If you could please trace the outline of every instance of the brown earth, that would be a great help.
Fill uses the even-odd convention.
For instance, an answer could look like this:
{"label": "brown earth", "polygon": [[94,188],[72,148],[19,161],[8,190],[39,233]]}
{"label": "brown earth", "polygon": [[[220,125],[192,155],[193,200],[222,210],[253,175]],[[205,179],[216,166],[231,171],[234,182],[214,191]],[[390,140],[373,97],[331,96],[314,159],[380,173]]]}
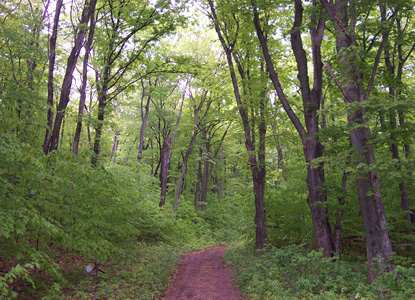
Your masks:
{"label": "brown earth", "polygon": [[193,253],[186,254],[183,258],[176,272],[171,281],[169,290],[167,290],[165,300],[177,300],[181,299],[196,300],[240,300],[244,299],[233,285],[232,276],[232,269],[223,262],[222,256],[227,246],[220,246]]}

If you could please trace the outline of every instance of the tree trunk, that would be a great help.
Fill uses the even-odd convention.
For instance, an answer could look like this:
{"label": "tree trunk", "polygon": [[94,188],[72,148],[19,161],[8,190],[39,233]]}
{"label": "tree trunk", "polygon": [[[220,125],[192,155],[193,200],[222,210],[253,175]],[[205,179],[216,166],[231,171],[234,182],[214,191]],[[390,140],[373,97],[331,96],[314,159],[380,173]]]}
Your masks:
{"label": "tree trunk", "polygon": [[[341,227],[343,212],[342,210],[345,203],[345,195],[341,195],[343,196],[339,198],[339,203],[341,207],[338,209],[335,228],[335,235],[334,239],[335,253],[340,256],[341,238]],[[346,187],[348,175],[348,172],[344,172],[343,176],[342,177],[342,188],[344,194],[346,191]]]}
{"label": "tree trunk", "polygon": [[88,39],[85,46],[85,52],[83,64],[82,79],[82,84],[80,92],[80,97],[78,113],[78,118],[77,125],[74,137],[73,148],[73,153],[75,156],[78,154],[80,138],[82,129],[83,116],[84,112],[86,96],[87,77],[89,57],[94,36],[95,28],[95,7],[92,7],[90,14],[90,25],[89,30]]}
{"label": "tree trunk", "polygon": [[181,188],[183,181],[185,175],[187,170],[187,165],[189,157],[194,145],[198,131],[197,130],[197,126],[198,114],[203,105],[206,98],[208,92],[206,90],[198,107],[194,107],[194,118],[193,129],[193,133],[190,144],[183,159],[183,164],[182,171],[180,175],[176,192],[174,211],[175,212],[177,211],[178,207],[178,203],[181,191]]}
{"label": "tree trunk", "polygon": [[43,145],[43,150],[46,155],[49,151],[50,141],[52,136],[51,134],[53,127],[53,99],[54,95],[53,90],[53,83],[55,62],[56,52],[56,47],[57,33],[59,22],[60,13],[63,1],[64,0],[57,0],[56,5],[53,27],[51,37],[49,41],[49,52],[48,58],[49,62],[48,71],[48,84],[47,82],[48,89],[47,106],[48,104],[47,123],[48,128],[46,131],[45,137]]}
{"label": "tree trunk", "polygon": [[83,43],[85,34],[85,30],[83,26],[87,24],[87,23],[90,18],[90,14],[94,9],[96,5],[97,0],[91,0],[89,3],[85,1],[80,23],[79,24],[81,29],[76,34],[73,47],[67,61],[66,69],[62,85],[59,104],[58,105],[51,138],[50,143],[49,152],[53,151],[58,149],[59,141],[59,135],[63,118],[65,114],[65,110],[69,102],[69,97],[71,89],[72,83],[73,72],[75,68]]}
{"label": "tree trunk", "polygon": [[190,81],[190,77],[187,77],[186,82],[182,96],[182,98],[178,116],[176,122],[175,131],[170,139],[168,134],[163,140],[163,144],[162,148],[160,161],[161,165],[160,175],[161,199],[159,205],[160,207],[164,205],[166,200],[167,188],[168,173],[170,165],[170,160],[173,144],[177,133],[178,127],[181,117],[184,101],[188,85]]}
{"label": "tree trunk", "polygon": [[205,150],[206,152],[204,156],[203,154],[203,169],[201,185],[200,207],[202,211],[206,209],[207,200],[208,186],[210,178],[209,166],[210,166],[209,162],[210,154],[210,141],[207,136],[206,129],[204,128],[202,132],[204,141],[205,141]]}
{"label": "tree trunk", "polygon": [[118,149],[119,142],[118,137],[119,134],[117,132],[114,137],[112,149],[112,155],[110,157],[110,161],[112,161],[115,165],[116,161],[116,153]]}
{"label": "tree trunk", "polygon": [[[396,97],[399,97],[401,93],[399,87],[402,83],[403,68],[410,53],[408,53],[408,56],[404,57],[402,53],[402,45],[397,45],[398,53],[399,60],[398,61],[398,66],[395,65],[395,60],[391,57],[389,45],[385,47],[385,53],[384,57],[386,66],[389,72],[390,79],[389,89],[389,93],[391,100],[396,100]],[[405,218],[408,223],[407,231],[409,235],[413,233],[409,199],[405,181],[401,180],[399,187],[401,194],[401,207],[405,214]],[[397,169],[401,174],[402,170],[402,165],[396,138],[392,133],[391,138],[392,141],[391,146],[392,157],[397,161]],[[391,130],[396,130],[397,127],[396,114],[395,110],[391,108],[389,112]],[[404,123],[403,110],[398,108],[398,117],[400,126],[403,127]],[[404,148],[405,154],[409,152],[409,145],[405,143]],[[397,27],[399,33],[403,33],[400,27],[400,22],[396,21]],[[395,76],[395,69],[397,69],[397,73]],[[383,12],[384,15],[387,12]]]}
{"label": "tree trunk", "polygon": [[138,153],[137,158],[138,162],[141,162],[143,149],[144,147],[144,135],[149,113],[149,106],[151,98],[150,94],[147,95],[147,101],[145,105],[144,112],[143,111],[143,100],[145,96],[145,88],[143,84],[142,86],[143,90],[143,94],[141,100],[141,113],[142,125],[140,131],[140,136]]}
{"label": "tree trunk", "polygon": [[327,196],[324,191],[324,171],[322,165],[313,168],[312,161],[322,156],[322,146],[318,140],[319,120],[317,112],[320,107],[320,102],[322,94],[322,78],[321,43],[324,31],[324,23],[322,19],[318,20],[312,19],[312,23],[316,25],[310,32],[314,73],[313,89],[310,90],[308,71],[307,55],[303,47],[301,36],[299,29],[302,25],[303,11],[301,0],[295,0],[295,17],[291,35],[291,43],[294,56],[296,60],[298,71],[297,77],[300,83],[302,100],[303,100],[304,116],[307,132],[300,120],[293,110],[281,86],[268,49],[268,44],[261,27],[258,13],[255,1],[252,1],[254,12],[254,23],[266,63],[269,76],[277,93],[279,99],[292,123],[295,127],[302,141],[305,158],[307,165],[307,171],[308,203],[311,210],[313,225],[317,248],[322,250],[325,257],[331,257],[334,251],[334,247],[331,230],[327,215],[328,209],[324,204],[327,200]]}
{"label": "tree trunk", "polygon": [[194,202],[195,210],[199,209],[198,208],[200,197],[200,190],[202,179],[202,159],[203,151],[202,147],[199,147],[199,159],[198,166],[197,181],[195,191],[195,198]]}
{"label": "tree trunk", "polygon": [[221,165],[220,163],[221,168],[220,172],[220,176],[218,180],[218,186],[217,190],[218,198],[218,202],[220,205],[221,201],[221,197],[224,186],[223,179],[223,171],[224,165],[223,167],[224,162],[225,154],[222,150],[221,155]]}
{"label": "tree trunk", "polygon": [[167,191],[168,170],[170,161],[170,148],[169,144],[170,138],[168,134],[163,140],[163,144],[161,153],[160,164],[161,165],[159,179],[160,177],[161,198],[159,205],[159,206],[163,206],[165,204]]}
{"label": "tree trunk", "polygon": [[[366,112],[365,108],[360,108],[355,111],[348,110],[348,124],[354,128],[349,131],[352,146],[354,150],[355,162],[356,168],[360,171],[360,175],[357,181],[359,202],[365,230],[367,259],[370,270],[369,280],[376,278],[380,266],[380,271],[388,271],[393,269],[393,265],[390,262],[390,258],[393,253],[392,246],[389,238],[385,213],[381,193],[377,170],[372,168],[376,163],[373,146],[369,140],[371,135],[370,130],[367,125]],[[336,1],[336,6],[332,3],[325,0],[321,1],[331,20],[336,31],[336,44],[340,68],[343,79],[341,86],[345,103],[353,103],[365,101],[370,93],[371,85],[370,81],[366,92],[364,92],[362,82],[363,76],[358,67],[356,48],[357,43],[353,34],[346,29],[349,23],[348,10],[348,2],[341,0]],[[376,74],[377,67],[385,40],[384,36],[374,64],[372,74]]]}
{"label": "tree trunk", "polygon": [[96,165],[101,151],[101,143],[102,131],[105,115],[105,108],[107,104],[106,93],[106,88],[105,86],[102,90],[98,92],[99,96],[98,101],[98,122],[96,126],[95,127],[95,135],[94,146],[93,148],[94,154],[92,155],[91,162],[92,165]]}
{"label": "tree trunk", "polygon": [[[261,249],[265,246],[266,234],[264,204],[265,172],[265,164],[262,164],[262,153],[265,158],[265,152],[261,153],[262,144],[259,146],[260,150],[259,159],[257,160],[255,151],[254,134],[255,128],[251,129],[250,123],[246,106],[242,102],[238,81],[236,76],[233,58],[233,54],[234,44],[236,41],[231,42],[227,34],[226,21],[224,24],[225,28],[223,34],[219,25],[219,21],[212,0],[208,0],[216,32],[226,55],[229,70],[232,82],[233,89],[243,126],[245,138],[245,145],[249,155],[249,159],[252,175],[253,184],[254,200],[256,211],[255,219],[256,231],[255,249]],[[239,63],[238,68],[241,67]],[[243,72],[239,72],[243,75]]]}

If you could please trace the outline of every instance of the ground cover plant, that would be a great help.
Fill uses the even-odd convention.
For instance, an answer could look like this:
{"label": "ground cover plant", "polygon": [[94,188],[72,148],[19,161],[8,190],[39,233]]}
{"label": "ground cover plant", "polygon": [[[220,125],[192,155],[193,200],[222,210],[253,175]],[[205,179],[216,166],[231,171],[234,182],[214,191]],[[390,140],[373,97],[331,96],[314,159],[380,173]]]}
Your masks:
{"label": "ground cover plant", "polygon": [[351,260],[336,258],[322,258],[322,253],[310,249],[304,245],[292,245],[281,248],[268,247],[255,254],[249,249],[243,247],[247,246],[241,243],[229,246],[224,255],[225,261],[236,268],[236,282],[248,299],[389,299],[411,299],[415,290],[413,283],[415,272],[415,265],[413,260],[406,260],[404,264],[397,257],[397,265],[394,272],[382,273],[375,281],[367,282],[368,272],[362,256],[360,260]]}

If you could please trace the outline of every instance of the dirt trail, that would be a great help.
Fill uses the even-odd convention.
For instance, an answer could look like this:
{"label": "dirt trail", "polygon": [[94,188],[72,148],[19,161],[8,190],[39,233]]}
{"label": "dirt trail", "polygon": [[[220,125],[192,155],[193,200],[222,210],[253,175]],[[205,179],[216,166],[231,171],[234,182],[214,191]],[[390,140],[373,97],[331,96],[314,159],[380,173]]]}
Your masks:
{"label": "dirt trail", "polygon": [[220,246],[193,253],[186,254],[183,258],[181,262],[174,278],[172,279],[171,286],[166,294],[165,300],[178,300],[182,299],[195,300],[240,300],[244,299],[233,285],[231,277],[231,268],[222,261],[222,255],[227,246]]}

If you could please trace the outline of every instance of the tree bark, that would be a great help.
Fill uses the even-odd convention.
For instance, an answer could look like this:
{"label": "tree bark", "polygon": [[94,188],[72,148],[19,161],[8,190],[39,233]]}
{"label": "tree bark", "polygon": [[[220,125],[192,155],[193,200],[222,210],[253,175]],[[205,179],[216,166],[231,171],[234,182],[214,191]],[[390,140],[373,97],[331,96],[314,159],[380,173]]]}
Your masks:
{"label": "tree bark", "polygon": [[181,191],[181,187],[183,182],[183,180],[187,170],[187,165],[189,157],[194,145],[198,131],[197,128],[198,114],[202,107],[206,98],[208,91],[205,91],[205,92],[198,107],[194,107],[194,115],[193,132],[190,144],[186,152],[185,156],[183,160],[183,165],[182,170],[180,175],[176,192],[174,211],[175,213],[178,209],[178,204]]}
{"label": "tree bark", "polygon": [[97,0],[92,0],[88,1],[86,0],[84,4],[84,8],[82,13],[81,20],[79,24],[81,29],[77,30],[74,42],[74,45],[68,58],[67,63],[66,69],[62,85],[59,104],[58,105],[51,138],[50,142],[49,151],[50,152],[58,149],[59,141],[59,135],[61,128],[62,121],[65,114],[65,110],[69,102],[69,97],[71,89],[72,83],[73,72],[75,68],[83,43],[85,34],[85,28],[82,26],[86,25],[90,17],[91,12],[93,12],[95,8]]}
{"label": "tree bark", "polygon": [[199,147],[199,161],[198,166],[197,181],[195,191],[195,197],[194,202],[195,210],[199,209],[198,208],[199,203],[200,199],[200,190],[202,179],[202,159],[203,151],[202,147]]}
{"label": "tree bark", "polygon": [[144,140],[145,130],[148,118],[149,112],[149,106],[151,98],[151,94],[147,94],[147,99],[144,110],[143,112],[143,100],[145,96],[145,88],[143,84],[142,86],[143,90],[143,94],[141,100],[141,115],[142,123],[140,131],[140,136],[138,153],[137,158],[138,162],[141,162],[143,149],[144,147]]}
{"label": "tree bark", "polygon": [[166,201],[167,189],[168,173],[170,165],[170,160],[173,144],[177,133],[178,127],[181,117],[184,101],[188,85],[190,81],[190,77],[187,77],[182,97],[179,113],[177,117],[175,129],[171,139],[168,134],[163,140],[163,144],[161,153],[162,156],[160,160],[161,164],[160,176],[161,198],[159,205],[160,207],[164,205]]}
{"label": "tree bark", "polygon": [[78,112],[78,118],[77,125],[74,137],[73,146],[73,154],[76,156],[79,150],[79,145],[82,128],[83,119],[86,97],[86,89],[88,78],[87,79],[88,66],[89,58],[94,36],[95,30],[95,23],[96,25],[95,16],[95,7],[92,7],[90,14],[90,22],[88,38],[84,48],[85,52],[83,64],[82,79],[82,84],[80,92],[80,98]]}
{"label": "tree bark", "polygon": [[[341,207],[338,209],[337,214],[335,229],[334,243],[336,255],[340,255],[341,239],[341,228],[343,213],[342,207],[344,206],[345,202],[345,195],[342,195],[339,199],[339,203]],[[348,172],[344,172],[343,176],[342,177],[342,190],[344,194],[346,191],[347,180],[348,176]]]}
{"label": "tree bark", "polygon": [[170,138],[168,134],[163,140],[160,163],[160,176],[159,174],[161,193],[161,199],[159,205],[160,207],[165,205],[166,199],[167,190],[168,170],[170,162],[170,144],[169,146]]}
{"label": "tree bark", "polygon": [[[253,184],[254,200],[256,210],[255,219],[256,230],[255,249],[261,249],[265,246],[266,236],[265,216],[264,207],[264,199],[265,177],[266,172],[264,163],[265,153],[261,149],[266,146],[260,143],[259,148],[259,156],[257,161],[255,150],[255,144],[251,135],[255,129],[251,129],[247,110],[242,102],[239,86],[235,71],[233,55],[234,54],[233,50],[236,43],[236,38],[232,43],[227,35],[226,21],[224,24],[225,28],[223,34],[219,24],[219,20],[214,6],[212,0],[209,0],[212,21],[214,22],[214,27],[226,55],[227,62],[232,82],[233,89],[243,126],[245,138],[245,145],[248,152]],[[260,135],[263,133],[260,125],[259,131]],[[237,24],[236,28],[239,28],[239,24]]]}
{"label": "tree bark", "polygon": [[[105,115],[105,110],[107,103],[107,82],[104,78],[103,83],[103,87],[98,87],[98,117],[97,115],[98,122],[96,126],[95,127],[95,137],[93,149],[94,154],[92,155],[91,162],[92,165],[96,165],[101,151],[101,143],[102,131]],[[109,68],[110,67],[106,68],[109,73]]]}
{"label": "tree bark", "polygon": [[60,13],[63,1],[64,0],[57,0],[56,4],[54,20],[52,31],[52,34],[49,40],[49,49],[48,58],[49,62],[48,71],[48,84],[47,82],[48,89],[47,106],[48,104],[47,123],[48,128],[46,132],[43,145],[43,150],[46,155],[49,151],[50,141],[52,136],[51,134],[53,127],[53,99],[54,95],[53,90],[53,83],[55,62],[56,52],[56,44],[58,27],[59,23]]}
{"label": "tree bark", "polygon": [[295,127],[302,141],[305,158],[307,165],[307,177],[306,181],[309,193],[308,198],[308,202],[311,212],[315,237],[318,249],[322,249],[324,257],[331,257],[334,251],[334,247],[331,229],[328,218],[328,209],[324,204],[327,200],[327,196],[324,190],[324,170],[322,165],[314,167],[311,162],[323,155],[323,147],[318,139],[319,123],[319,118],[317,112],[320,107],[320,102],[322,94],[322,77],[321,44],[324,32],[324,21],[312,18],[312,22],[316,26],[310,30],[314,75],[313,88],[311,91],[309,82],[307,56],[303,47],[301,35],[299,29],[302,25],[303,11],[301,0],[295,0],[295,17],[291,35],[291,43],[293,52],[296,60],[298,71],[297,77],[300,83],[301,93],[303,102],[306,131],[298,117],[292,109],[290,104],[282,88],[270,55],[267,41],[262,30],[255,1],[251,1],[254,9],[254,23],[266,63],[269,76],[277,93],[279,99],[292,123]]}
{"label": "tree bark", "polygon": [[205,145],[204,149],[205,155],[203,155],[203,168],[201,184],[200,205],[201,210],[204,211],[206,208],[207,200],[208,186],[210,178],[209,168],[210,166],[209,159],[210,161],[210,137],[209,139],[205,126],[202,130],[202,141],[203,139]]}
{"label": "tree bark", "polygon": [[[376,278],[378,273],[378,266],[380,266],[382,271],[388,271],[393,269],[393,265],[390,262],[390,258],[393,252],[391,243],[389,238],[386,219],[377,170],[370,167],[376,164],[373,146],[369,141],[371,134],[367,124],[366,113],[366,108],[360,108],[354,111],[348,110],[348,124],[354,126],[349,132],[356,159],[355,163],[356,167],[360,172],[360,176],[357,180],[359,202],[365,230],[367,259],[370,270],[369,280]],[[349,33],[349,21],[348,10],[349,2],[342,0],[337,0],[335,4],[326,0],[320,0],[328,14],[335,28],[336,34],[336,45],[340,67],[340,72],[343,78],[342,88],[345,94],[344,101],[347,103],[364,102],[370,93],[371,86],[370,81],[365,94],[362,83],[363,75],[358,68],[357,57],[355,47],[358,46],[352,31]],[[378,51],[377,62],[375,61],[372,74],[375,74],[380,57],[380,53],[385,42],[385,35]]]}
{"label": "tree bark", "polygon": [[110,157],[110,161],[112,161],[115,165],[116,161],[116,155],[118,148],[119,142],[118,138],[118,134],[117,132],[114,136],[112,150],[112,155]]}
{"label": "tree bark", "polygon": [[[402,54],[404,53],[401,42],[393,47],[397,49],[398,61],[398,65],[396,66],[395,61],[391,56],[389,44],[385,45],[384,57],[386,66],[389,73],[389,93],[391,100],[394,100],[401,95],[400,87],[402,83],[402,77],[404,65],[411,54],[415,47],[415,43],[405,56]],[[408,224],[407,230],[408,234],[413,234],[412,221],[410,210],[410,204],[405,181],[401,180],[399,183],[399,187],[401,194],[401,207],[405,214],[405,219],[407,220]],[[392,158],[397,161],[397,170],[402,173],[402,165],[396,138],[391,134],[391,146]],[[397,126],[396,115],[396,111],[391,108],[389,112],[390,125],[392,130],[396,130]],[[398,117],[400,126],[404,125],[403,109],[398,108]],[[404,29],[401,28],[400,21],[400,17],[395,20],[397,30],[400,36],[403,34]],[[404,152],[409,154],[409,144],[404,144]],[[382,11],[382,17],[386,20],[386,11]]]}

